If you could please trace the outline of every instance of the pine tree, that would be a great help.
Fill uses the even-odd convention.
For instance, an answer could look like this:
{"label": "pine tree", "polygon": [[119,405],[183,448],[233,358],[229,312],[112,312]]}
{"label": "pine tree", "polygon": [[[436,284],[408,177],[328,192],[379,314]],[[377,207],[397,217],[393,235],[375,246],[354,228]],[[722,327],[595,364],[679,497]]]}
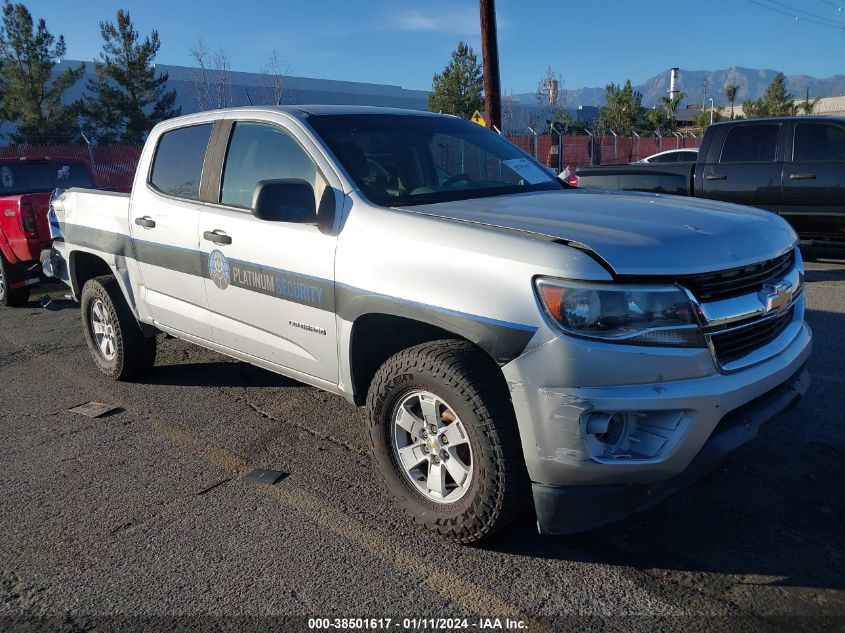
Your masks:
{"label": "pine tree", "polygon": [[784,74],[779,72],[767,88],[763,98],[763,102],[764,110],[767,116],[787,116],[795,114],[795,103],[794,96],[786,90],[785,79]]}
{"label": "pine tree", "polygon": [[64,105],[63,100],[66,91],[79,81],[84,71],[84,66],[67,69],[51,80],[56,60],[66,55],[66,46],[63,36],[56,38],[49,32],[43,19],[35,25],[31,14],[25,5],[7,2],[3,7],[2,26],[0,33],[0,71],[4,100],[4,118],[15,123],[16,131],[9,136],[13,143],[46,145],[76,143],[79,139],[77,120],[79,102]]}
{"label": "pine tree", "polygon": [[176,91],[165,91],[168,73],[156,74],[153,62],[160,46],[158,33],[154,30],[142,42],[132,22],[128,11],[118,10],[115,23],[104,21],[100,23],[100,30],[103,40],[103,49],[100,55],[101,61],[95,62],[96,77],[89,80],[88,85],[89,96],[85,100],[85,118],[99,143],[142,144],[153,126],[163,120],[180,115],[181,108],[175,107]]}
{"label": "pine tree", "polygon": [[793,95],[786,90],[784,73],[778,73],[768,87],[762,99],[743,102],[743,111],[746,118],[788,116],[796,114],[797,109]]}
{"label": "pine tree", "polygon": [[481,110],[483,103],[483,84],[482,69],[472,48],[463,42],[459,42],[457,49],[452,52],[452,59],[442,73],[435,74],[433,78],[432,90],[429,96],[428,107],[430,111],[457,115],[467,118],[471,117],[476,110]]}

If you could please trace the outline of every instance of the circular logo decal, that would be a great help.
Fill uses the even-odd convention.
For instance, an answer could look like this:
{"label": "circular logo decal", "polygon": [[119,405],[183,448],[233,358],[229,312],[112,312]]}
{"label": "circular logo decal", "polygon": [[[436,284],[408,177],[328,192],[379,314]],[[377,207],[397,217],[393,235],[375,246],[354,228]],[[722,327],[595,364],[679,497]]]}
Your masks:
{"label": "circular logo decal", "polygon": [[226,289],[230,283],[230,269],[229,264],[224,254],[219,250],[215,250],[210,253],[208,266],[211,279],[216,286],[222,290]]}

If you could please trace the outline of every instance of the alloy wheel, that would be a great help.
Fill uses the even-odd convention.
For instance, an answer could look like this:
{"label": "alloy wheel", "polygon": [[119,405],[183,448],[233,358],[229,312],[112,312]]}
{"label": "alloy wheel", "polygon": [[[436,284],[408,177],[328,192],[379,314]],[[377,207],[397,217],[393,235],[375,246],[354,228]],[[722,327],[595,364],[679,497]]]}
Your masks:
{"label": "alloy wheel", "polygon": [[453,503],[462,498],[469,490],[473,476],[473,461],[472,448],[463,424],[453,409],[443,399],[428,391],[416,390],[403,397],[395,408],[391,432],[394,457],[401,471],[416,490],[430,500],[440,503]]}
{"label": "alloy wheel", "polygon": [[91,326],[97,348],[102,356],[108,361],[114,360],[116,353],[116,340],[115,329],[111,317],[102,300],[96,299],[91,306],[90,318]]}

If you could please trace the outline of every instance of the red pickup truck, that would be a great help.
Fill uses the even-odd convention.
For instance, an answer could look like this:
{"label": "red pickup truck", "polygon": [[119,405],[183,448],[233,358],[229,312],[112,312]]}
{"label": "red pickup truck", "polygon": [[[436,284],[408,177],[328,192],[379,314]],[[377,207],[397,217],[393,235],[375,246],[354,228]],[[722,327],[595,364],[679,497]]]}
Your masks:
{"label": "red pickup truck", "polygon": [[86,162],[72,158],[42,156],[35,158],[18,158],[0,159],[0,305],[7,306],[21,305],[28,300],[31,286],[39,282],[39,261],[42,250],[50,245],[51,238],[47,215],[51,194],[56,188],[67,189],[73,187],[94,188],[94,181]]}

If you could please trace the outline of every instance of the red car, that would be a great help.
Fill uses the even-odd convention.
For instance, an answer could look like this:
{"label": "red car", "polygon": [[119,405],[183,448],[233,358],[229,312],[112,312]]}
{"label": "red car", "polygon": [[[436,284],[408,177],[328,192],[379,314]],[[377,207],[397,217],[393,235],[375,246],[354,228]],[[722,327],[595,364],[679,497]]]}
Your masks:
{"label": "red car", "polygon": [[31,286],[39,282],[39,262],[42,249],[49,247],[51,238],[47,214],[51,194],[56,188],[67,189],[73,187],[94,188],[94,180],[86,162],[73,158],[45,157],[0,159],[0,305],[11,306],[23,304],[28,300]]}

